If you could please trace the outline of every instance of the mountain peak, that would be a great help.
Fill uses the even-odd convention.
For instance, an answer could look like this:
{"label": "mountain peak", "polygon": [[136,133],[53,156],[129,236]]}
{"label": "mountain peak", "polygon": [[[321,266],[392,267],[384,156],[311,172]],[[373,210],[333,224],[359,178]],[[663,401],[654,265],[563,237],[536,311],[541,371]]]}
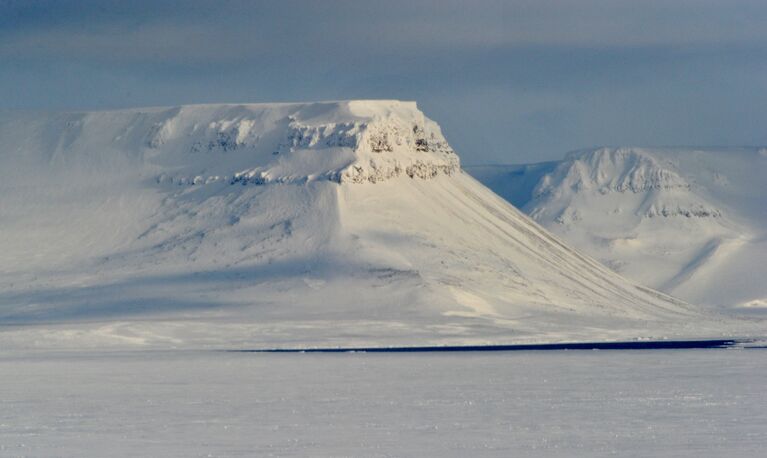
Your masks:
{"label": "mountain peak", "polygon": [[545,163],[502,167],[469,168],[469,172],[512,201],[546,228],[627,277],[644,284],[678,296],[693,303],[729,307],[740,304],[759,303],[767,294],[767,290],[762,283],[747,280],[763,274],[761,259],[765,258],[767,214],[763,196],[767,194],[764,177],[767,172],[764,147],[680,147],[660,148],[638,147],[604,147],[571,152],[561,161]]}
{"label": "mountain peak", "polygon": [[61,164],[84,165],[101,173],[120,172],[125,161],[138,163],[144,174],[155,174],[158,183],[197,184],[221,181],[243,184],[287,183],[326,180],[342,183],[378,182],[399,176],[426,179],[442,174],[451,175],[460,169],[459,160],[443,136],[438,125],[418,110],[416,103],[391,100],[353,100],[349,101],[302,103],[189,105],[172,107],[58,114],[38,117],[9,127],[16,136],[21,132],[41,143],[34,149],[51,153],[39,158],[42,163],[55,159]]}
{"label": "mountain peak", "polygon": [[616,148],[602,147],[594,149],[575,151],[567,154],[565,160],[556,172],[560,177],[554,181],[570,187],[575,190],[582,189],[596,189],[603,193],[610,192],[631,192],[636,193],[654,189],[689,188],[689,184],[668,164],[664,164],[656,157],[640,148],[630,147],[620,147]]}

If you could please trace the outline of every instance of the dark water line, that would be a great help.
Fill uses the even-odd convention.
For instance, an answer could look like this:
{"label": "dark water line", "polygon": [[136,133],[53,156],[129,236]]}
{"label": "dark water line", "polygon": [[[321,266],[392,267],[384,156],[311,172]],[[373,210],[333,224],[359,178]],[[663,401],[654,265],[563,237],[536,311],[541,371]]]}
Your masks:
{"label": "dark water line", "polygon": [[568,350],[643,350],[666,349],[701,349],[728,348],[748,343],[748,341],[728,339],[710,340],[629,341],[623,342],[592,342],[533,344],[488,345],[446,346],[379,347],[339,347],[317,348],[277,348],[255,349],[232,349],[223,351],[230,352],[257,353],[349,353],[353,352],[376,353],[418,353],[441,352],[483,352],[506,351],[537,351]]}

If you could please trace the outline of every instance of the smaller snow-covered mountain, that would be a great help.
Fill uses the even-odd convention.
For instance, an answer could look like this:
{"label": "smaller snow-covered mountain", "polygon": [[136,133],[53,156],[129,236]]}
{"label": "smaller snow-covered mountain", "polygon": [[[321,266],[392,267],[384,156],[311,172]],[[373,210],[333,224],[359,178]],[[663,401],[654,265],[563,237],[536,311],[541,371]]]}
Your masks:
{"label": "smaller snow-covered mountain", "polygon": [[656,149],[644,148],[600,148],[569,153],[564,160],[530,165],[468,167],[468,171],[489,187],[520,208],[545,227],[627,277],[695,303],[723,306],[759,306],[767,303],[767,269],[764,264],[767,254],[767,151],[763,148],[717,149],[683,148]]}

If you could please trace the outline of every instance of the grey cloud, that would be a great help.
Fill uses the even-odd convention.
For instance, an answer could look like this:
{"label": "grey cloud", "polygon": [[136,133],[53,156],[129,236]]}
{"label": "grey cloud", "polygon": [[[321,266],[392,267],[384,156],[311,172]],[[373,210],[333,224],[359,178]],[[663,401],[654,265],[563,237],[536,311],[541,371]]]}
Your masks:
{"label": "grey cloud", "polygon": [[99,2],[84,7],[73,2],[54,3],[47,14],[19,15],[16,21],[7,20],[0,30],[0,55],[10,57],[47,57],[51,56],[110,60],[116,58],[147,62],[232,61],[286,53],[328,55],[365,52],[375,55],[429,53],[451,49],[516,48],[530,46],[585,48],[609,48],[724,46],[764,46],[767,41],[767,8],[758,2],[735,2],[726,4],[708,1],[657,2],[591,1],[582,2],[400,1],[378,2],[317,2],[295,1],[273,2],[196,2],[141,1],[110,4],[122,14],[98,7]]}
{"label": "grey cloud", "polygon": [[677,144],[689,143],[752,144],[767,141],[767,136],[757,121],[767,100],[767,26],[767,4],[760,1],[507,1],[399,0],[383,1],[194,1],[144,0],[18,1],[0,0],[0,108],[80,109],[189,103],[307,100],[354,98],[401,98],[418,100],[422,108],[445,127],[444,132],[469,163],[543,160],[561,156],[565,150],[604,143]]}

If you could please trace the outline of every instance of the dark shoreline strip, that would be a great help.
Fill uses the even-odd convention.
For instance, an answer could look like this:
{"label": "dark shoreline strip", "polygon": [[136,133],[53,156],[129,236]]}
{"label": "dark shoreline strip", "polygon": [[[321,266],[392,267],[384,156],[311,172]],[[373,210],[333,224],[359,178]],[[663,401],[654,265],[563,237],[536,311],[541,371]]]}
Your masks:
{"label": "dark shoreline strip", "polygon": [[732,347],[745,342],[732,339],[719,339],[715,340],[688,340],[666,341],[645,341],[569,343],[501,345],[436,346],[392,347],[376,347],[298,348],[246,349],[223,350],[227,352],[256,353],[350,353],[354,352],[375,353],[415,353],[438,352],[482,352],[505,351],[541,351],[564,350],[640,350],[663,349],[703,349]]}

